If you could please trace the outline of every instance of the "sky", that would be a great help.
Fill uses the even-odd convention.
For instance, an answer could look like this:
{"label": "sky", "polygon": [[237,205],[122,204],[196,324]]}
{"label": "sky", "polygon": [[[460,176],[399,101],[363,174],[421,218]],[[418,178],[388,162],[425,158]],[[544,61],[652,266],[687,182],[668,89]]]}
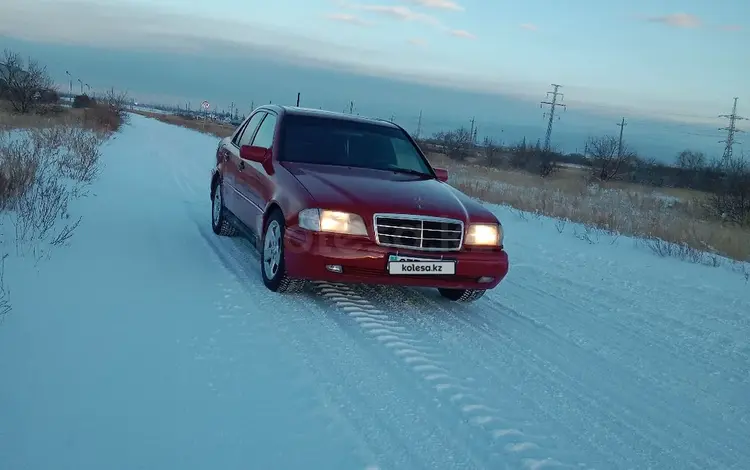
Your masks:
{"label": "sky", "polygon": [[[88,81],[114,81],[99,64],[115,55],[140,54],[141,60],[122,72],[133,83],[143,74],[159,76],[146,68],[146,54],[152,69],[179,56],[192,61],[192,70],[181,64],[162,71],[162,86],[141,86],[134,92],[170,100],[201,100],[194,92],[166,85],[176,70],[222,82],[235,64],[238,72],[250,62],[267,70],[256,58],[306,67],[297,81],[317,87],[304,95],[324,95],[339,86],[337,79],[319,74],[319,83],[301,77],[314,69],[407,82],[434,90],[431,100],[441,99],[436,95],[462,92],[476,100],[479,94],[506,98],[500,108],[507,109],[505,119],[512,122],[518,102],[525,102],[539,127],[540,105],[552,83],[561,84],[568,110],[602,118],[612,130],[617,117],[627,115],[636,127],[638,120],[657,120],[675,125],[702,125],[684,134],[703,134],[715,142],[718,127],[726,124],[717,115],[730,112],[733,97],[740,97],[740,115],[744,99],[750,104],[750,66],[745,45],[750,43],[750,3],[745,0],[679,0],[611,2],[588,0],[549,1],[413,0],[354,2],[347,0],[280,0],[273,2],[230,0],[85,0],[79,1],[3,0],[3,14],[0,18],[0,40],[52,59],[60,54],[89,56],[76,62],[78,74],[86,74]],[[60,83],[67,80],[61,65],[54,70]],[[231,99],[217,95],[213,99],[227,105]],[[265,73],[248,71],[250,81]],[[279,84],[267,79],[269,89]],[[441,112],[451,114],[447,106]]]}

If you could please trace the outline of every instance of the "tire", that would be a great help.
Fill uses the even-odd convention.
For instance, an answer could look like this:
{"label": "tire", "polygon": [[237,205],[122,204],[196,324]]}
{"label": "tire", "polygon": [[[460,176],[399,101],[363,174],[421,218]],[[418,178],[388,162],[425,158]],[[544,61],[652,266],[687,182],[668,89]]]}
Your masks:
{"label": "tire", "polygon": [[301,288],[303,284],[300,280],[293,279],[287,276],[285,266],[284,241],[285,221],[283,215],[279,210],[275,210],[269,216],[264,227],[261,243],[260,267],[263,280],[266,287],[273,292],[286,293],[298,292]]}
{"label": "tire", "polygon": [[215,185],[213,197],[212,198],[212,229],[216,235],[231,237],[236,235],[236,229],[226,217],[227,211],[223,202],[223,185],[219,183]]}
{"label": "tire", "polygon": [[442,296],[452,301],[466,303],[473,302],[479,299],[485,295],[486,290],[480,289],[449,289],[439,288],[438,290]]}

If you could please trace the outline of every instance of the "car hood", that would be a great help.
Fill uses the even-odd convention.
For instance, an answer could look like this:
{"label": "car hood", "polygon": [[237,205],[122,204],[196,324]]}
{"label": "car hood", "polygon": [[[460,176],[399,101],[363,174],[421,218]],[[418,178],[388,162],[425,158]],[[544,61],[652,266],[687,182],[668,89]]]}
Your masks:
{"label": "car hood", "polygon": [[433,179],[424,179],[418,176],[387,171],[335,166],[294,163],[283,164],[309,192],[319,207],[357,213],[368,218],[377,212],[396,213],[403,213],[454,218],[467,221],[478,216],[492,216],[487,210],[446,183]]}

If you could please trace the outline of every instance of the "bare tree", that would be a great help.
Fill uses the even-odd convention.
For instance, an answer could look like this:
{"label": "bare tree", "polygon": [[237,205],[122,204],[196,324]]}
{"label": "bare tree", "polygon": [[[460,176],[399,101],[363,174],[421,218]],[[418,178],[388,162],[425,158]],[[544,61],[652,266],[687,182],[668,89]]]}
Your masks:
{"label": "bare tree", "polygon": [[677,166],[682,169],[694,171],[700,170],[706,166],[707,162],[705,155],[701,152],[696,152],[689,150],[683,150],[677,155],[676,160]]}
{"label": "bare tree", "polygon": [[545,178],[555,173],[559,170],[559,165],[555,158],[556,154],[554,151],[541,149],[537,154],[538,164],[538,173],[541,177]]}
{"label": "bare tree", "polygon": [[0,65],[0,81],[4,90],[4,96],[16,112],[25,114],[33,110],[44,94],[54,91],[53,82],[47,71],[46,66],[42,66],[37,62],[30,59],[26,65],[19,54],[6,49],[3,55],[3,59]]}
{"label": "bare tree", "polygon": [[462,161],[468,158],[473,138],[471,131],[464,127],[451,131],[443,131],[436,133],[433,137],[437,144],[442,147],[447,156],[452,159]]}
{"label": "bare tree", "polygon": [[635,158],[635,155],[624,142],[621,149],[619,145],[619,139],[614,136],[603,136],[601,137],[590,137],[586,143],[586,158],[590,161],[593,171],[593,175],[602,181],[606,181],[620,178],[627,167],[626,163]]}
{"label": "bare tree", "polygon": [[500,164],[502,160],[502,148],[493,138],[489,137],[485,137],[483,140],[483,144],[482,149],[487,162],[491,166],[496,166]]}

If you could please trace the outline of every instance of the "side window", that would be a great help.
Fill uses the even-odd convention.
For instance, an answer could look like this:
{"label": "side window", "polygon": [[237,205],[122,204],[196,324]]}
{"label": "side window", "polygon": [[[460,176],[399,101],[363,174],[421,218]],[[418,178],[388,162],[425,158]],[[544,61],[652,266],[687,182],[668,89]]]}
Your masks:
{"label": "side window", "polygon": [[249,145],[256,130],[261,121],[266,114],[263,112],[259,112],[252,116],[248,123],[248,124],[236,144],[239,148],[244,145]]}
{"label": "side window", "polygon": [[390,140],[398,162],[398,167],[406,169],[410,169],[418,171],[425,171],[421,158],[417,152],[417,151],[409,141],[405,139],[395,138],[391,138]]}
{"label": "side window", "polygon": [[262,123],[251,145],[266,148],[272,147],[277,120],[276,115],[268,113],[266,119]]}
{"label": "side window", "polygon": [[242,122],[238,127],[234,136],[232,139],[232,143],[235,145],[239,145],[239,141],[246,127],[249,122],[249,119],[247,119]]}

